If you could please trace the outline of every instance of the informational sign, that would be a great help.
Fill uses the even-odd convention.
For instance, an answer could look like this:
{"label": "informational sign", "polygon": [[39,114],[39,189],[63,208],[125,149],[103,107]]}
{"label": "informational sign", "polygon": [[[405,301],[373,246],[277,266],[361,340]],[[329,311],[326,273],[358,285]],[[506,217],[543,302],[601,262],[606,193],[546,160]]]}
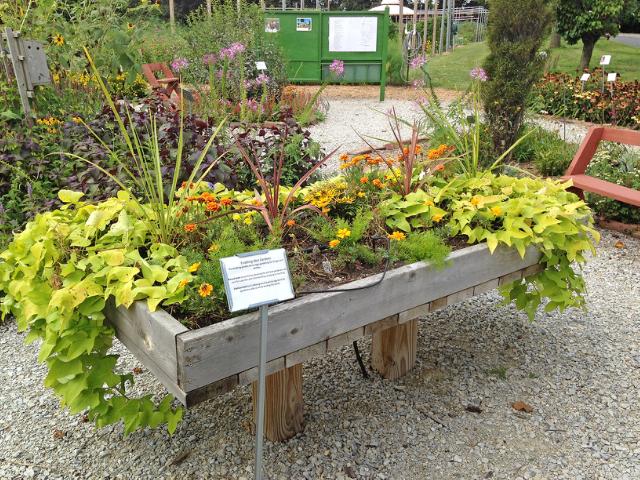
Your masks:
{"label": "informational sign", "polygon": [[611,59],[611,55],[602,55],[600,59],[600,65],[601,65],[605,66],[610,64]]}
{"label": "informational sign", "polygon": [[377,48],[377,39],[378,17],[329,17],[329,52],[376,52]]}
{"label": "informational sign", "polygon": [[297,18],[296,21],[296,31],[301,31],[308,32],[312,31],[312,18]]}
{"label": "informational sign", "polygon": [[607,82],[615,82],[617,77],[617,73],[613,72],[607,74]]}
{"label": "informational sign", "polygon": [[260,71],[267,70],[267,67],[265,62],[263,61],[255,61],[256,69]]}
{"label": "informational sign", "polygon": [[276,303],[294,298],[294,293],[289,271],[286,253],[285,249],[276,249],[253,252],[220,259],[225,287],[230,311],[234,312],[254,307],[268,303]]}
{"label": "informational sign", "polygon": [[280,19],[278,18],[266,18],[265,21],[265,32],[268,33],[276,33],[280,31]]}
{"label": "informational sign", "polygon": [[591,75],[588,73],[584,73],[580,78],[581,81],[584,82],[588,81]]}

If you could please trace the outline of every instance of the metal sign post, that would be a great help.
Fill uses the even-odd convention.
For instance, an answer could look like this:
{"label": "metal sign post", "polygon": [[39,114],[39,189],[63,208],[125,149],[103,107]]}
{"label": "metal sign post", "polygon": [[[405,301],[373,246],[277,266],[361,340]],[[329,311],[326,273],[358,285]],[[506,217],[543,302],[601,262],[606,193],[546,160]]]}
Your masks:
{"label": "metal sign post", "polygon": [[258,355],[258,394],[256,418],[256,439],[255,478],[259,480],[263,479],[263,452],[264,438],[266,378],[268,310],[269,305],[294,298],[294,294],[285,249],[276,249],[242,253],[235,256],[220,259],[223,277],[229,308],[232,312],[249,309],[259,308],[260,316],[259,350]]}

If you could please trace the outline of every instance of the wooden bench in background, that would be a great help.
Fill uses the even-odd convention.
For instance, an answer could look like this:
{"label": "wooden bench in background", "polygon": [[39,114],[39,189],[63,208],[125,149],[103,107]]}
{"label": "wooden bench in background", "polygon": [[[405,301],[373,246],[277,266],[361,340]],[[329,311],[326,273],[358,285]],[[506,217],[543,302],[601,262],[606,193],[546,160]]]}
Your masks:
{"label": "wooden bench in background", "polygon": [[590,128],[565,174],[562,179],[572,180],[573,184],[572,190],[576,192],[583,199],[586,191],[632,205],[640,207],[640,191],[619,185],[587,175],[585,172],[601,141],[609,141],[627,145],[640,146],[640,131],[599,126],[595,126]]}

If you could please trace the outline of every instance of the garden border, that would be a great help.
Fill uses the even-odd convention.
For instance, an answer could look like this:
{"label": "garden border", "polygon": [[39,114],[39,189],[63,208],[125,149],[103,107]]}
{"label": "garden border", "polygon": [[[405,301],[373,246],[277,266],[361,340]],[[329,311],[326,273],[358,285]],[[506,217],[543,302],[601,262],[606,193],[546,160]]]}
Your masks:
{"label": "garden border", "polygon": [[[443,269],[421,261],[388,271],[383,282],[376,287],[348,292],[336,292],[308,295],[270,308],[267,375],[286,369],[363,337],[402,325],[423,315],[472,296],[481,294],[539,271],[540,252],[531,246],[522,259],[515,249],[499,247],[492,256],[484,243],[451,252]],[[121,341],[184,406],[191,406],[242,385],[253,382],[257,377],[257,345],[259,318],[256,311],[196,330],[189,330],[162,309],[151,313],[144,302],[137,302],[130,308],[107,306],[105,313]],[[376,281],[381,273],[340,286],[344,288],[360,287]]]}

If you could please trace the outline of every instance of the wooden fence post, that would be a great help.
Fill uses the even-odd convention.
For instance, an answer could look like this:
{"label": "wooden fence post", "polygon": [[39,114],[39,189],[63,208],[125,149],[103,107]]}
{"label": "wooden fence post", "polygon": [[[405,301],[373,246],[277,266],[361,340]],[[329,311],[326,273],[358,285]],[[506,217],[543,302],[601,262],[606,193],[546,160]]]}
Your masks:
{"label": "wooden fence post", "polygon": [[414,367],[416,360],[418,320],[414,319],[402,324],[374,333],[372,337],[371,356],[372,367],[376,370],[386,379],[394,380],[405,375]]}
{"label": "wooden fence post", "polygon": [[[275,441],[285,441],[304,429],[304,404],[302,388],[302,364],[298,364],[266,376],[265,409],[265,435],[268,440]],[[258,394],[257,387],[257,382],[253,382],[252,387],[254,422],[256,421],[257,398]]]}

